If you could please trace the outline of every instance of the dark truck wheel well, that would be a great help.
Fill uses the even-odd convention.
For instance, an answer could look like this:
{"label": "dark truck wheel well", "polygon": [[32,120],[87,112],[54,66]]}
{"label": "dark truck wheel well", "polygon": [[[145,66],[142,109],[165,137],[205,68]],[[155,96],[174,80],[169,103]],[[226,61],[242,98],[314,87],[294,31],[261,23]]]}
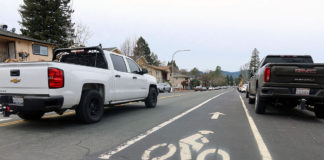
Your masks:
{"label": "dark truck wheel well", "polygon": [[152,85],[151,83],[149,88],[153,87],[153,88],[157,89],[157,85],[153,84]]}
{"label": "dark truck wheel well", "polygon": [[94,90],[98,91],[98,93],[103,97],[101,98],[105,99],[105,88],[103,84],[91,83],[87,83],[83,85],[82,89],[82,93],[87,90]]}

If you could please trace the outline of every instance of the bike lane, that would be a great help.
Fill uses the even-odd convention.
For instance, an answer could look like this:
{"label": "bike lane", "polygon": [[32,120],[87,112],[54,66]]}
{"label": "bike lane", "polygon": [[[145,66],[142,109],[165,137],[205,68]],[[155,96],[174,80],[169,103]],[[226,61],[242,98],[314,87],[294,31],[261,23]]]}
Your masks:
{"label": "bike lane", "polygon": [[195,159],[199,160],[218,159],[228,160],[233,159],[262,159],[257,145],[242,106],[241,100],[235,91],[230,91],[212,100],[182,117],[167,125],[159,130],[128,146],[117,152],[106,156],[109,152],[93,156],[87,158],[91,159],[95,158],[102,159],[125,160],[140,159],[145,160],[154,159],[158,160],[167,159],[174,160],[172,159],[186,160]]}

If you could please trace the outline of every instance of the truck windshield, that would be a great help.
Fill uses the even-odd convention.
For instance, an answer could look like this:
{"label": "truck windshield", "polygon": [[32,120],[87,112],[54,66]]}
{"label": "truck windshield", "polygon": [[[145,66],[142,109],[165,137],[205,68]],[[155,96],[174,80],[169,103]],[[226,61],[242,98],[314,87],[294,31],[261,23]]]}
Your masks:
{"label": "truck windshield", "polygon": [[313,61],[311,57],[305,56],[296,57],[294,56],[271,56],[266,58],[263,64],[263,66],[268,63],[313,63]]}

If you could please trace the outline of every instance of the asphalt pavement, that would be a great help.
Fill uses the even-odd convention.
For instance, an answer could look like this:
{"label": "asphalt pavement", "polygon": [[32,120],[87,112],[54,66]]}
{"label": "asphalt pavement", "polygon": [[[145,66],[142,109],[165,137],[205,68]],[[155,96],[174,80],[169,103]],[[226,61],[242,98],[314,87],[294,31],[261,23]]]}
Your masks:
{"label": "asphalt pavement", "polygon": [[183,160],[196,159],[200,160],[217,159],[227,160],[232,159],[247,159],[251,160],[268,159],[301,159],[312,159],[319,160],[324,159],[324,121],[315,118],[313,113],[296,109],[288,112],[274,107],[269,107],[266,115],[258,115],[254,113],[254,105],[248,104],[243,94],[238,93],[234,88],[213,91],[178,93],[164,93],[159,95],[158,107],[151,109],[145,108],[143,103],[132,103],[124,105],[106,108],[104,117],[101,122],[89,125],[80,124],[75,118],[74,112],[68,112],[62,116],[51,113],[46,115],[42,120],[34,122],[20,120],[16,115],[9,118],[0,118],[0,160],[11,160],[22,159],[27,160],[44,159],[53,160],[60,159],[64,160],[85,159],[110,159],[117,160],[158,159]]}

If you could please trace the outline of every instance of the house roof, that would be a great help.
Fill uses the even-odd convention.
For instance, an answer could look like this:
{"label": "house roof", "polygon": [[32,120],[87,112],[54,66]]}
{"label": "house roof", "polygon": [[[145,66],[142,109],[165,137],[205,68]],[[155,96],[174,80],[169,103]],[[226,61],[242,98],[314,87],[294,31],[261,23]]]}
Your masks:
{"label": "house roof", "polygon": [[110,51],[111,52],[120,53],[119,49],[116,47],[112,47],[108,48],[103,48],[103,50]]}
{"label": "house roof", "polygon": [[167,66],[159,66],[149,65],[145,57],[143,56],[139,57],[136,61],[137,62],[141,59],[145,62],[147,66],[155,69],[163,71],[170,72],[170,68]]}
{"label": "house roof", "polygon": [[28,37],[15,33],[9,31],[1,30],[0,28],[0,36],[3,36],[13,38],[24,40],[31,41],[44,44],[53,45],[55,44],[49,42],[36,39]]}

